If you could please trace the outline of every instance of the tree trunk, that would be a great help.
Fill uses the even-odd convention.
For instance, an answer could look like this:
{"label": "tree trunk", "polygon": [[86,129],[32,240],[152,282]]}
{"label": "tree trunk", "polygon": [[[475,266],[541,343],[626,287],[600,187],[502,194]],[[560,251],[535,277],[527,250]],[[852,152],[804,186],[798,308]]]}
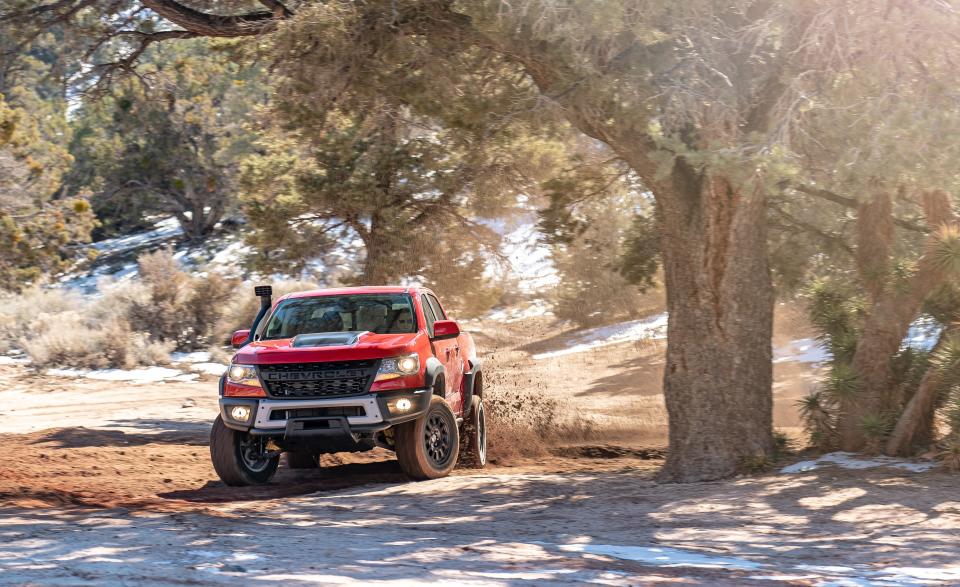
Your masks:
{"label": "tree trunk", "polygon": [[855,351],[852,366],[858,381],[858,389],[853,397],[842,399],[840,403],[841,412],[838,427],[841,449],[848,451],[864,450],[868,440],[861,427],[864,416],[877,416],[891,412],[897,408],[895,400],[892,361],[907,334],[911,323],[920,313],[924,300],[945,278],[946,274],[927,258],[920,260],[920,267],[905,289],[887,289],[871,308]]}
{"label": "tree trunk", "polygon": [[772,450],[772,348],[773,289],[768,265],[764,195],[759,185],[738,191],[723,177],[701,173],[679,158],[668,180],[655,190],[662,227],[662,246],[669,318],[664,390],[669,419],[669,452],[661,477],[665,481],[688,482],[712,480],[735,475],[746,457],[768,457]]}
{"label": "tree trunk", "polygon": [[365,257],[363,272],[361,278],[361,285],[387,285],[396,273],[396,269],[393,265],[394,257],[389,249],[390,245],[390,239],[384,232],[383,222],[378,214],[372,214],[370,228],[360,234],[364,243]]}
{"label": "tree trunk", "polygon": [[[938,261],[936,239],[934,234],[928,240],[925,252],[917,264],[917,268],[905,285],[888,286],[878,293],[871,306],[851,364],[860,386],[853,397],[841,398],[838,428],[841,449],[848,451],[862,451],[869,441],[861,426],[865,416],[880,416],[899,409],[894,393],[892,361],[907,333],[911,323],[919,314],[925,301],[949,276],[947,269]],[[923,193],[921,199],[929,229],[933,232],[938,227],[956,224],[956,219],[951,210],[948,195],[940,190]]]}
{"label": "tree trunk", "polygon": [[[923,376],[915,394],[911,397],[899,418],[895,428],[886,444],[885,453],[891,455],[908,456],[912,454],[915,446],[927,443],[932,439],[932,431],[937,398],[942,387],[943,379],[938,365],[932,363]],[[953,334],[954,328],[946,328],[940,335],[936,344],[930,353],[935,356]]]}

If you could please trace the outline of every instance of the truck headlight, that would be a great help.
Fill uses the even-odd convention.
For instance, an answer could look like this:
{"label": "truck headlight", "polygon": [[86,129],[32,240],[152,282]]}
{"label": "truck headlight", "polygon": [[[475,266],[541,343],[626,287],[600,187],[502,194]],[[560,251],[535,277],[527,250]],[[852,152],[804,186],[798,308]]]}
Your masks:
{"label": "truck headlight", "polygon": [[393,379],[404,376],[418,373],[420,369],[420,364],[419,357],[415,352],[413,354],[383,359],[376,377],[376,381],[381,381]]}
{"label": "truck headlight", "polygon": [[241,385],[260,387],[260,382],[255,367],[251,365],[232,364],[227,373],[227,378],[230,383]]}

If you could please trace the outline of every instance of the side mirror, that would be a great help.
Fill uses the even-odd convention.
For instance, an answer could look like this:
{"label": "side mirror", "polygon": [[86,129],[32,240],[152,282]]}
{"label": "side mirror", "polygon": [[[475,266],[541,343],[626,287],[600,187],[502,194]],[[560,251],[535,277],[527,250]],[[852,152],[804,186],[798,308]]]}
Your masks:
{"label": "side mirror", "polygon": [[243,330],[238,330],[234,332],[231,338],[231,343],[234,348],[239,348],[245,345],[249,337],[250,333],[250,329],[245,329]]}
{"label": "side mirror", "polygon": [[433,327],[434,333],[433,339],[443,339],[454,338],[460,335],[461,331],[457,323],[452,320],[440,320],[435,322]]}

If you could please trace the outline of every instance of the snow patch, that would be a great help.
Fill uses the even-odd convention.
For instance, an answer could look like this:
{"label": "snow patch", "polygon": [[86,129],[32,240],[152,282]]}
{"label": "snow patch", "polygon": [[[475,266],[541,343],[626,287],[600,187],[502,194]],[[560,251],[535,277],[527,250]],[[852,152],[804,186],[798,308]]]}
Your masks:
{"label": "snow patch", "polygon": [[664,313],[647,318],[584,330],[571,337],[566,348],[533,355],[533,359],[537,360],[558,357],[587,351],[604,346],[625,342],[641,340],[658,340],[666,338],[667,322],[667,314]]}
{"label": "snow patch", "polygon": [[868,585],[909,585],[954,584],[960,581],[960,567],[887,567],[878,569],[865,566],[815,565],[804,564],[778,569],[771,565],[737,557],[716,555],[676,548],[657,546],[636,546],[578,543],[557,546],[562,551],[607,556],[661,568],[674,567],[721,569],[740,571],[766,571],[770,574],[751,575],[748,579],[779,581],[810,581],[817,585],[851,586]]}
{"label": "snow patch", "polygon": [[225,364],[210,362],[203,362],[201,363],[194,363],[190,365],[190,370],[199,373],[210,375],[219,376],[223,374],[227,368]]}
{"label": "snow patch", "polygon": [[616,558],[635,561],[652,566],[665,567],[687,567],[744,570],[755,570],[763,568],[764,564],[744,559],[712,555],[692,551],[666,547],[655,547],[591,544],[568,544],[559,546],[560,550],[571,552],[610,556]]}
{"label": "snow patch", "polygon": [[500,256],[487,255],[488,264],[484,276],[495,279],[501,277],[515,278],[517,282],[515,287],[521,293],[529,294],[539,292],[555,286],[561,279],[554,265],[550,247],[541,241],[541,236],[537,228],[536,212],[522,196],[517,202],[517,207],[523,211],[511,219],[479,219],[478,222],[501,236]]}
{"label": "snow patch", "polygon": [[[804,338],[791,341],[785,345],[774,349],[774,363],[792,362],[822,364],[831,360],[832,354],[821,342],[811,338]],[[912,323],[901,345],[902,349],[911,348],[924,351],[930,351],[936,343],[942,330],[942,326],[930,317],[922,316]]]}
{"label": "snow patch", "polygon": [[182,371],[175,369],[155,366],[135,369],[111,369],[89,370],[70,368],[59,368],[49,369],[44,372],[49,375],[77,378],[79,377],[97,380],[130,382],[137,383],[153,383],[176,378],[183,375]]}
{"label": "snow patch", "polygon": [[501,249],[508,261],[510,273],[519,280],[518,287],[520,291],[527,293],[540,291],[557,284],[560,279],[552,260],[549,247],[540,242],[538,232],[534,223],[522,225],[513,231],[505,235]]}
{"label": "snow patch", "polygon": [[832,452],[813,460],[802,461],[782,468],[780,473],[796,473],[810,471],[831,465],[853,470],[858,470],[881,467],[893,468],[910,472],[917,473],[928,471],[936,467],[937,463],[927,462],[912,462],[891,457],[880,456],[876,457],[865,457],[851,453],[841,452]]}
{"label": "snow patch", "polygon": [[4,355],[0,355],[0,365],[25,365],[30,363],[30,359],[23,357],[16,357]]}
{"label": "snow patch", "polygon": [[104,240],[89,245],[101,254],[116,254],[141,248],[181,236],[183,231],[178,220],[174,216],[156,222],[153,230],[146,231]]}
{"label": "snow patch", "polygon": [[828,349],[814,339],[809,338],[793,340],[781,347],[774,349],[774,363],[793,362],[821,364],[830,360],[832,356]]}
{"label": "snow patch", "polygon": [[197,351],[195,352],[174,352],[170,354],[171,361],[175,363],[196,363],[209,362],[211,358],[211,352]]}
{"label": "snow patch", "polygon": [[927,316],[922,316],[912,323],[904,340],[901,345],[901,349],[909,347],[917,350],[930,351],[936,343],[942,330],[942,326],[931,317]]}
{"label": "snow patch", "polygon": [[551,305],[543,299],[536,299],[527,305],[513,307],[497,308],[491,311],[487,316],[488,319],[504,323],[511,323],[531,318],[547,316],[552,316],[553,314]]}

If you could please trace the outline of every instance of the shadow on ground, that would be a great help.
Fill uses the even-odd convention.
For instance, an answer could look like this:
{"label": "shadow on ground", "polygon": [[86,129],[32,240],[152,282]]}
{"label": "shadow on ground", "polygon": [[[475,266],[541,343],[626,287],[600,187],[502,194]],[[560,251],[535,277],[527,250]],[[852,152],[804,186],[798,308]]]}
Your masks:
{"label": "shadow on ground", "polygon": [[[772,476],[717,483],[658,486],[639,473],[554,475],[475,475],[418,483],[364,486],[289,499],[250,501],[197,512],[132,515],[117,511],[0,509],[4,541],[0,546],[0,574],[13,583],[115,582],[235,584],[239,582],[355,583],[367,585],[390,581],[523,585],[576,584],[593,581],[640,584],[680,577],[693,584],[736,585],[763,576],[769,585],[844,582],[851,584],[891,581],[924,571],[928,584],[937,584],[936,572],[949,573],[959,554],[960,507],[955,500],[955,478],[940,474],[901,476],[887,472],[826,469],[807,474]],[[386,463],[348,469],[361,475],[383,475]]]}
{"label": "shadow on ground", "polygon": [[222,503],[281,498],[326,491],[332,491],[364,485],[399,483],[408,482],[409,478],[402,472],[396,460],[391,459],[373,462],[353,463],[321,467],[315,470],[294,470],[282,468],[268,485],[249,487],[229,487],[218,481],[210,481],[200,488],[157,493],[159,498],[171,500],[180,500],[195,503]]}
{"label": "shadow on ground", "polygon": [[[128,420],[124,421],[111,421],[106,428],[90,428],[78,427],[58,429],[31,434],[30,444],[50,444],[57,448],[116,447],[127,447],[151,444],[162,444],[196,446],[205,446],[209,444],[210,424],[168,420]],[[143,432],[132,432],[128,429],[138,430]]]}

